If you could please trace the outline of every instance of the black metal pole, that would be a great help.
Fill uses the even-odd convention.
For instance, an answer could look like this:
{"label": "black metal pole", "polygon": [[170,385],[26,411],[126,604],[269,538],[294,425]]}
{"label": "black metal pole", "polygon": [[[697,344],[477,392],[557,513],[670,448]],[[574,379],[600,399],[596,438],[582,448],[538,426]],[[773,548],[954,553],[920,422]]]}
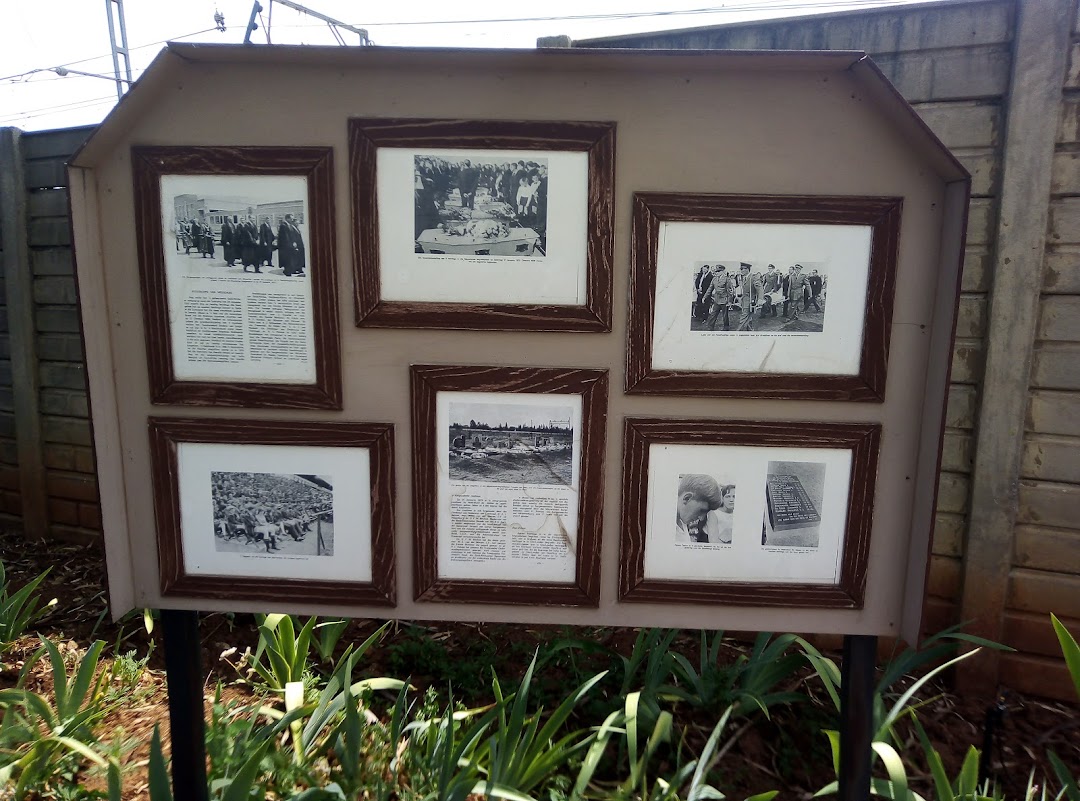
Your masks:
{"label": "black metal pole", "polygon": [[164,643],[172,751],[171,769],[173,781],[173,794],[176,801],[209,801],[205,754],[205,729],[201,644],[198,627],[198,614],[192,611],[174,610],[160,610]]}
{"label": "black metal pole", "polygon": [[838,793],[838,801],[869,801],[871,785],[873,722],[873,706],[877,637],[872,635],[845,635],[841,669],[840,769]]}

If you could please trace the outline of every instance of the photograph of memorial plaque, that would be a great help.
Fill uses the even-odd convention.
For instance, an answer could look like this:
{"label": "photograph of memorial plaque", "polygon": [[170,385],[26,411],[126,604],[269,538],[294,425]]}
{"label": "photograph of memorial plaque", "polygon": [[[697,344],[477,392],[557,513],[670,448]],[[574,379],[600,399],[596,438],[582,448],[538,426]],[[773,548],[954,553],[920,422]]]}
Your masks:
{"label": "photograph of memorial plaque", "polygon": [[613,123],[395,119],[351,119],[349,127],[354,229],[357,324],[377,327],[610,331],[614,140]]}
{"label": "photograph of memorial plaque", "polygon": [[137,148],[133,150],[137,229],[152,399],[156,403],[296,408],[340,408],[340,374],[333,233],[333,204],[330,189],[331,151],[321,148]]}
{"label": "photograph of memorial plaque", "polygon": [[806,462],[768,462],[765,491],[765,508],[761,530],[761,543],[763,547],[776,548],[798,548],[815,549],[819,547],[821,518],[820,511],[824,492],[826,465],[822,463]]}
{"label": "photograph of memorial plaque", "polygon": [[884,391],[902,200],[893,198],[638,193],[634,196],[631,279],[625,389],[630,393],[881,401]]}
{"label": "photograph of memorial plaque", "polygon": [[393,606],[395,595],[393,515],[392,426],[386,424],[151,418],[150,432],[161,589],[163,595],[254,600],[365,603]]}
{"label": "photograph of memorial plaque", "polygon": [[[806,606],[859,608],[862,604],[870,539],[880,425],[773,421],[766,423],[687,419],[627,418],[624,425],[623,508],[620,549],[620,599],[625,601],[728,604],[752,606]],[[739,502],[735,504],[736,476]]]}
{"label": "photograph of memorial plaque", "polygon": [[602,507],[602,465],[607,379],[605,371],[538,368],[412,366],[414,458],[414,535],[416,600],[536,604],[597,605],[599,583],[599,536]]}

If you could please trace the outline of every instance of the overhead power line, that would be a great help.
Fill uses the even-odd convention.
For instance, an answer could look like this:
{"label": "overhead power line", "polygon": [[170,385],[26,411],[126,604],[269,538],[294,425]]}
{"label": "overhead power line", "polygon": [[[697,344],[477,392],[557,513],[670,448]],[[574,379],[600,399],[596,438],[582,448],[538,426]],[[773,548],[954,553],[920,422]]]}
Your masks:
{"label": "overhead power line", "polygon": [[[59,67],[69,67],[103,59],[111,59],[112,55],[111,51],[104,54],[67,62],[57,65],[32,69],[27,71],[7,76],[0,77],[0,81],[10,81],[43,72],[50,72]],[[178,41],[218,30],[214,27],[190,33],[144,44],[129,48],[129,52],[161,45],[171,41]]]}
{"label": "overhead power line", "polygon": [[[825,9],[856,9],[866,7],[886,7],[906,4],[914,0],[837,0],[830,2],[797,3],[799,2],[760,2],[740,3],[692,9],[574,15],[556,15],[531,17],[439,20],[406,20],[364,23],[367,27],[402,26],[432,26],[470,24],[505,24],[510,23],[641,19],[650,17],[661,18],[756,11],[816,10]],[[25,77],[35,73],[52,71],[56,66],[67,67],[111,57],[112,52],[47,67],[36,68],[0,78],[1,82]],[[134,51],[221,30],[216,26],[195,32],[159,40],[129,48]],[[288,28],[309,27],[324,27],[321,25],[310,24],[306,25],[277,25]]]}
{"label": "overhead power line", "polygon": [[[755,11],[813,10],[838,8],[843,9],[855,9],[863,7],[886,7],[907,4],[916,0],[835,0],[835,2],[802,3],[798,2],[777,3],[773,2],[758,2],[692,9],[637,12],[504,18],[455,19],[426,21],[408,20],[385,22],[366,22],[367,27],[452,25],[467,24],[495,24],[537,22],[560,22],[616,20],[720,14]],[[283,27],[317,27],[312,25]]]}

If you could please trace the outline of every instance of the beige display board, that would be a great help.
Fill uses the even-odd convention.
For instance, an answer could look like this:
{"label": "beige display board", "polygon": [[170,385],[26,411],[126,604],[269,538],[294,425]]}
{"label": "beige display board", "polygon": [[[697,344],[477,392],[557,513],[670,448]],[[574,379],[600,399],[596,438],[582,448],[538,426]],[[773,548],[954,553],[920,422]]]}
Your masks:
{"label": "beige display board", "polygon": [[[481,51],[171,45],[162,53],[71,163],[71,199],[112,613],[143,607],[482,621],[687,627],[918,637],[927,570],[970,178],[863,54],[844,52]],[[276,498],[274,519],[238,523],[259,493]]]}

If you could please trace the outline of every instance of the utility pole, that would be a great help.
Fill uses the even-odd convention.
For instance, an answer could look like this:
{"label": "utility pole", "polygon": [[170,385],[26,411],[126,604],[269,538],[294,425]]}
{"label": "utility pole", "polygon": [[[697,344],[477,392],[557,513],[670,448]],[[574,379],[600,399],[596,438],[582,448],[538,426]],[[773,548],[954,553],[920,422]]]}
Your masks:
{"label": "utility pole", "polygon": [[[105,0],[107,13],[114,71],[118,99],[122,99],[125,92],[132,82],[131,66],[124,13],[123,0]],[[121,59],[125,70],[121,74]],[[119,31],[119,43],[116,37]]]}
{"label": "utility pole", "polygon": [[[274,2],[308,15],[327,23],[334,36],[340,45],[347,45],[338,29],[356,34],[359,38],[359,46],[368,46],[372,44],[366,29],[356,27],[315,11],[292,0],[268,0],[271,16]],[[263,9],[260,3],[256,0],[253,6],[244,42],[249,45],[251,33],[256,29],[255,18]],[[269,24],[267,24],[267,35],[269,41]]]}

